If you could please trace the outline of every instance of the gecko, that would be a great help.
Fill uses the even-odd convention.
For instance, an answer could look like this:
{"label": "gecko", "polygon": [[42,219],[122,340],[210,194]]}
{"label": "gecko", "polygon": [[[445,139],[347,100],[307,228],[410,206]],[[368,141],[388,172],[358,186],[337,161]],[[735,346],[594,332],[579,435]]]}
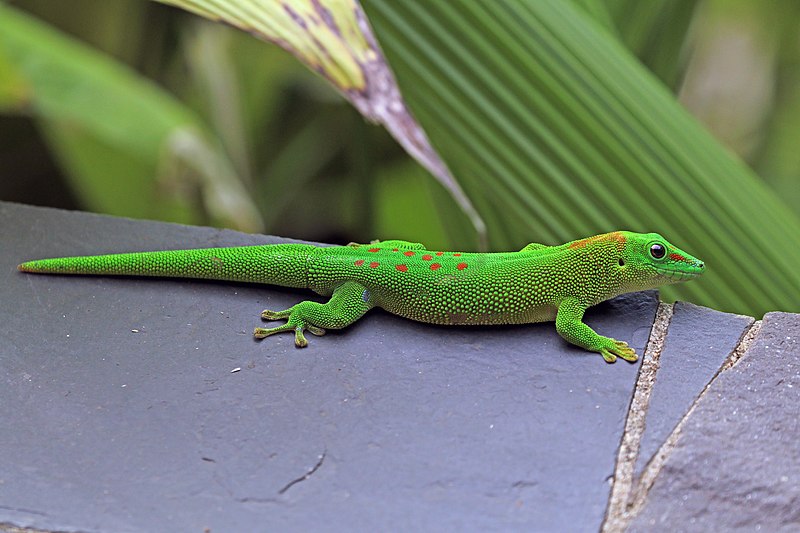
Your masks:
{"label": "gecko", "polygon": [[552,246],[532,242],[517,252],[484,253],[429,251],[422,244],[396,240],[328,247],[305,244],[276,244],[234,247],[127,253],[44,259],[21,263],[18,270],[31,273],[148,276],[261,283],[310,290],[329,298],[325,303],[305,300],[283,311],[264,310],[260,317],[266,321],[286,321],[272,328],[256,327],[253,334],[257,340],[281,332],[294,332],[296,347],[307,347],[306,331],[319,337],[328,329],[344,329],[375,307],[418,322],[445,325],[485,325],[518,324],[554,321],[557,333],[568,342],[601,355],[610,364],[619,357],[632,362],[637,360],[637,353],[626,342],[602,336],[582,321],[588,307],[621,294],[649,289],[694,278],[704,273],[705,263],[678,248],[658,234],[616,231]]}

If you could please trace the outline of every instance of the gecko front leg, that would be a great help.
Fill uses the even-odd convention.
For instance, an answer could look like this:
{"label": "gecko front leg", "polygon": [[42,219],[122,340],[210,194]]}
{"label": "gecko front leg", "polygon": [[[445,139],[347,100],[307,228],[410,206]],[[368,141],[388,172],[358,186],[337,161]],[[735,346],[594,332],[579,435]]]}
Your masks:
{"label": "gecko front leg", "polygon": [[626,342],[599,335],[581,320],[586,308],[575,298],[565,298],[559,306],[556,319],[556,331],[567,341],[588,350],[600,353],[606,362],[614,363],[618,356],[630,362],[635,362],[638,358],[634,349],[628,346]]}

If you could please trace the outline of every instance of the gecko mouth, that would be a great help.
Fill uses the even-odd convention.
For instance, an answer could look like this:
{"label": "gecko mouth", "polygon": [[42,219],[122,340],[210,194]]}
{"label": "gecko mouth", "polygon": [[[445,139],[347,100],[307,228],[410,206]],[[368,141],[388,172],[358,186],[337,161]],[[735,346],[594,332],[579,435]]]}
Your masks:
{"label": "gecko mouth", "polygon": [[698,261],[698,262],[680,264],[680,268],[665,265],[653,267],[659,274],[666,277],[675,282],[683,281],[695,278],[703,274],[705,268],[703,263]]}

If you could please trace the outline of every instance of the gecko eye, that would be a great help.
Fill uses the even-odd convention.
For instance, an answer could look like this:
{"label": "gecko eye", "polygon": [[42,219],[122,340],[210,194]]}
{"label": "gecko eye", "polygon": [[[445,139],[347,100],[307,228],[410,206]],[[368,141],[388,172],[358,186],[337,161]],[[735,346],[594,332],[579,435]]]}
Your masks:
{"label": "gecko eye", "polygon": [[664,246],[657,243],[650,246],[650,253],[653,258],[657,259],[661,259],[666,255],[666,250]]}

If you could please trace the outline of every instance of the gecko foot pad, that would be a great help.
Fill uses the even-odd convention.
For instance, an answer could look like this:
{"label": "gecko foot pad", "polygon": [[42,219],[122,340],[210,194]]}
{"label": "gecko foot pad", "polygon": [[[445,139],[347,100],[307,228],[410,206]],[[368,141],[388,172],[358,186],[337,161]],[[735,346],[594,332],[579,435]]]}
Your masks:
{"label": "gecko foot pad", "polygon": [[257,339],[261,339],[274,334],[289,331],[294,331],[295,335],[295,345],[300,348],[306,347],[309,344],[303,333],[306,329],[315,336],[321,336],[326,333],[325,329],[308,324],[295,324],[290,322],[286,324],[272,328],[255,327],[253,336]]}
{"label": "gecko foot pad", "polygon": [[600,352],[604,359],[608,363],[614,363],[618,356],[629,362],[634,362],[638,360],[638,356],[633,348],[629,347],[627,343],[623,341],[619,341],[612,339],[614,346],[601,348]]}
{"label": "gecko foot pad", "polygon": [[273,334],[290,331],[295,332],[295,345],[300,348],[308,346],[308,342],[303,332],[307,330],[315,336],[321,336],[325,334],[325,329],[311,324],[302,311],[302,307],[310,302],[305,302],[286,310],[280,311],[264,310],[261,314],[261,318],[268,321],[275,320],[287,320],[286,324],[271,328],[255,327],[253,336],[257,339],[262,339]]}

